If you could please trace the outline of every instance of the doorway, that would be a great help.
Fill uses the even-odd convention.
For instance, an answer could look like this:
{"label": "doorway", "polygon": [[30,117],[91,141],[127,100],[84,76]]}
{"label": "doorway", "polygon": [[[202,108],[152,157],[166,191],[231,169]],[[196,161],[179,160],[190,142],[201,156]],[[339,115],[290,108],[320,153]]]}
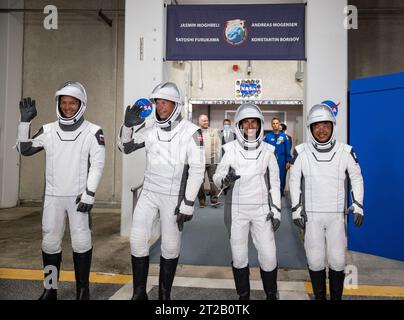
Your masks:
{"label": "doorway", "polygon": [[[227,266],[231,264],[231,251],[227,232],[224,221],[224,196],[222,195],[219,200],[222,204],[216,208],[208,205],[204,208],[199,208],[198,200],[195,201],[195,210],[193,223],[184,228],[182,244],[182,254],[180,258],[180,263],[194,265]],[[306,257],[300,232],[293,223],[291,217],[291,207],[288,193],[282,200],[282,221],[280,229],[275,233],[277,249],[278,262],[279,268],[306,269]],[[197,103],[193,100],[189,107],[188,119],[197,125],[200,114],[208,115],[210,122],[209,127],[221,130],[223,119],[228,118],[234,123],[234,118],[236,111],[240,104],[223,101],[219,103]],[[297,124],[303,113],[303,108],[301,104],[261,104],[260,107],[263,112],[265,121],[264,130],[267,131],[271,130],[271,121],[273,117],[277,117],[288,126],[288,135],[299,137],[302,133],[296,133]],[[252,267],[258,266],[258,258],[257,253],[250,238],[249,245],[249,262]],[[158,249],[151,253],[151,261],[159,261]],[[205,178],[205,189],[209,191],[209,184]]]}

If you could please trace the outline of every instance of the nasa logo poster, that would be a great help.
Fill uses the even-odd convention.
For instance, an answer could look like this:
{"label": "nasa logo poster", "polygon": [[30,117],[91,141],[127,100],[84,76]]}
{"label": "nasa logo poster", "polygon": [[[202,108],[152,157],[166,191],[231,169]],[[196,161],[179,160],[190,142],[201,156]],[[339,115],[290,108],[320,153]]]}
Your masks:
{"label": "nasa logo poster", "polygon": [[235,82],[235,98],[236,100],[240,100],[247,99],[245,100],[257,99],[261,99],[262,97],[262,83],[261,79],[237,79]]}

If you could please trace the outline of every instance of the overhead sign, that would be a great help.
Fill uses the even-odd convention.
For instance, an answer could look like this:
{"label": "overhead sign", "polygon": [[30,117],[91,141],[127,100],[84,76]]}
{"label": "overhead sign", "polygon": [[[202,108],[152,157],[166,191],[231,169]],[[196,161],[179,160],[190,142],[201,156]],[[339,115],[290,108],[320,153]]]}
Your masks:
{"label": "overhead sign", "polygon": [[166,60],[305,60],[305,33],[304,29],[305,21],[305,3],[297,4],[270,4],[238,5],[167,5],[167,27],[166,50]]}

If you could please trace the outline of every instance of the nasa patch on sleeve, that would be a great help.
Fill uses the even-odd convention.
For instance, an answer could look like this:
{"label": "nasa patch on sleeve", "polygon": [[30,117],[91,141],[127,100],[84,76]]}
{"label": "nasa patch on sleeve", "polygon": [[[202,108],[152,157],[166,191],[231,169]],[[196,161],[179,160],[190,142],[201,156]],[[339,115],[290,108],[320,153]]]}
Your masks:
{"label": "nasa patch on sleeve", "polygon": [[99,129],[96,133],[95,135],[97,140],[98,144],[101,145],[105,146],[105,140],[104,135],[102,129]]}

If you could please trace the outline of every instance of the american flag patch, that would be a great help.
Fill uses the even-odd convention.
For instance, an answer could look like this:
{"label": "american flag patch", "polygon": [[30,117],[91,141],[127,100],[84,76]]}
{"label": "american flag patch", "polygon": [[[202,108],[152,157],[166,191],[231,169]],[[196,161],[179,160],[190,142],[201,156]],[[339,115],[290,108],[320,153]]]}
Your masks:
{"label": "american flag patch", "polygon": [[98,144],[101,145],[105,146],[105,137],[104,137],[102,129],[99,129],[95,135],[97,140]]}
{"label": "american flag patch", "polygon": [[199,128],[193,135],[194,140],[197,146],[201,146],[202,147],[204,145],[202,132]]}

